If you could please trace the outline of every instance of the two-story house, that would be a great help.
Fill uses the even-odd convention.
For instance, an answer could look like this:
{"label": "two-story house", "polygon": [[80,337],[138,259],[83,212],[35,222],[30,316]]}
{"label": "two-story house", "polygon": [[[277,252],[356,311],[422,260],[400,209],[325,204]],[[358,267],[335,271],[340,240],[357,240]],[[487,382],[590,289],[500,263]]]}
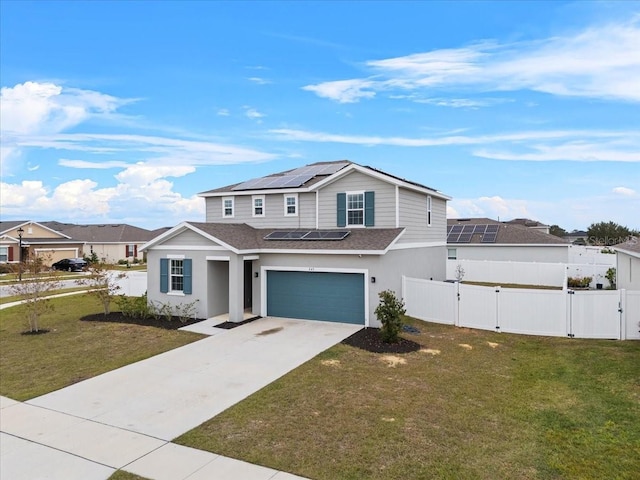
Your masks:
{"label": "two-story house", "polygon": [[152,301],[189,304],[197,299],[197,315],[203,319],[229,312],[230,321],[242,321],[245,309],[256,315],[355,323],[371,326],[379,325],[374,314],[380,292],[390,288],[400,297],[403,275],[431,279],[444,279],[446,267],[446,203],[449,197],[429,187],[348,161],[318,163],[201,193],[206,203],[206,223],[183,222],[144,245],[148,261],[148,299]]}

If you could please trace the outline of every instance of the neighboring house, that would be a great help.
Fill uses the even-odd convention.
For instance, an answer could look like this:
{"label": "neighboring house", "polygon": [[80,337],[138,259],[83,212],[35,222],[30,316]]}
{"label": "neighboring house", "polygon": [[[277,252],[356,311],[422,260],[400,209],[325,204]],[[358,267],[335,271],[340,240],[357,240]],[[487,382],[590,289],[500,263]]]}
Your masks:
{"label": "neighboring house", "polygon": [[50,225],[74,239],[83,242],[83,254],[90,257],[94,252],[100,260],[109,263],[116,263],[120,260],[134,261],[134,259],[143,260],[143,254],[140,247],[157,235],[148,230],[126,224],[65,224],[57,222],[42,222],[46,225]]}
{"label": "neighboring house", "polygon": [[452,260],[479,260],[527,262],[568,263],[570,243],[563,239],[517,223],[508,222],[504,223],[487,218],[462,218],[460,219],[447,219],[447,242],[448,252],[447,259]]}
{"label": "neighboring house", "polygon": [[534,229],[543,233],[549,234],[550,227],[535,220],[524,218],[519,218],[508,221],[503,223],[509,224],[513,224],[520,225],[530,228]]}
{"label": "neighboring house", "polygon": [[[23,262],[37,255],[42,258],[47,266],[63,258],[74,258],[82,256],[82,243],[61,232],[55,230],[41,223],[23,220],[24,221],[0,221],[0,262],[15,263],[19,262],[22,257]],[[22,256],[19,251],[20,239],[18,229],[22,229]]]}
{"label": "neighboring house", "polygon": [[573,231],[565,235],[563,238],[573,244],[578,245],[587,245],[588,232],[580,230],[573,230]]}
{"label": "neighboring house", "polygon": [[450,198],[429,187],[347,161],[322,162],[201,193],[206,205],[206,223],[184,222],[162,234],[144,246],[148,261],[148,297],[150,301],[175,304],[196,303],[197,315],[203,319],[228,312],[231,321],[242,321],[245,310],[253,314],[378,325],[374,311],[379,302],[378,293],[389,288],[401,296],[402,275],[445,280],[446,201]]}
{"label": "neighboring house", "polygon": [[616,272],[617,284],[617,288],[621,289],[636,290],[640,290],[640,237],[632,237],[625,242],[611,247],[616,251],[617,261]]}

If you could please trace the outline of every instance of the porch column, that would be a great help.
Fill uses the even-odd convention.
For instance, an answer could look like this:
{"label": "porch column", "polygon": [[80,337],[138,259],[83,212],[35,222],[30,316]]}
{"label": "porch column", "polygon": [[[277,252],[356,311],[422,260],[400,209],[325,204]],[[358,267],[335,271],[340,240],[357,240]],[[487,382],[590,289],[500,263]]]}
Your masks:
{"label": "porch column", "polygon": [[229,321],[234,322],[240,322],[244,320],[244,263],[243,256],[235,255],[231,255],[229,263]]}

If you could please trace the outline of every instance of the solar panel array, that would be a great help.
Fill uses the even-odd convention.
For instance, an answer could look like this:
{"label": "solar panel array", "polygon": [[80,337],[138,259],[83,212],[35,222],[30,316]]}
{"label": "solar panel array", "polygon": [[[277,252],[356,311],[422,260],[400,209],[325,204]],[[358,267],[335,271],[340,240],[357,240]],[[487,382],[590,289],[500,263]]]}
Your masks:
{"label": "solar panel array", "polygon": [[340,240],[346,238],[350,232],[345,230],[333,231],[303,231],[298,230],[294,231],[274,231],[263,238],[267,240]]}
{"label": "solar panel array", "polygon": [[474,235],[482,235],[481,243],[495,243],[499,229],[499,225],[495,224],[458,225],[449,226],[447,232],[447,243],[469,243]]}
{"label": "solar panel array", "polygon": [[329,175],[335,173],[350,163],[348,162],[339,162],[329,164],[313,165],[297,168],[288,172],[284,175],[276,175],[252,179],[244,182],[232,188],[233,191],[263,189],[288,188],[295,188],[299,187],[316,176],[321,175]]}

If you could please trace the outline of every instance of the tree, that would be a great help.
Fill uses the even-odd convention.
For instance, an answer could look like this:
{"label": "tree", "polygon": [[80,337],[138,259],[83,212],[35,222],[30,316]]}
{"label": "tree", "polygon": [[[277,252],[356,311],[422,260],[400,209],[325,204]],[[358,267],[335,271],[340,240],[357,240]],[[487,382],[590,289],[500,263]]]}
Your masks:
{"label": "tree", "polygon": [[25,280],[12,286],[10,289],[12,294],[21,297],[23,302],[30,332],[35,333],[40,332],[39,321],[42,315],[54,310],[54,306],[50,301],[50,297],[53,292],[60,289],[61,285],[57,273],[53,272],[45,276],[38,276],[43,264],[43,259],[36,256],[25,262],[22,270],[32,274],[30,280]]}
{"label": "tree", "polygon": [[402,317],[406,312],[403,301],[397,298],[394,291],[386,290],[379,293],[380,302],[375,311],[376,316],[382,324],[380,331],[383,341],[387,343],[394,343],[398,341],[400,332],[403,325]]}
{"label": "tree", "polygon": [[97,298],[100,302],[104,310],[104,316],[109,315],[111,302],[116,296],[121,287],[119,286],[118,281],[126,277],[126,273],[108,270],[106,264],[102,263],[97,263],[90,267],[88,275],[76,281],[77,285],[83,285],[89,287],[89,294]]}
{"label": "tree", "polygon": [[550,234],[561,238],[567,235],[567,231],[557,225],[552,225],[549,230]]}
{"label": "tree", "polygon": [[590,245],[607,246],[614,245],[625,242],[635,232],[624,226],[619,225],[611,221],[607,222],[592,223],[587,230],[587,240]]}

